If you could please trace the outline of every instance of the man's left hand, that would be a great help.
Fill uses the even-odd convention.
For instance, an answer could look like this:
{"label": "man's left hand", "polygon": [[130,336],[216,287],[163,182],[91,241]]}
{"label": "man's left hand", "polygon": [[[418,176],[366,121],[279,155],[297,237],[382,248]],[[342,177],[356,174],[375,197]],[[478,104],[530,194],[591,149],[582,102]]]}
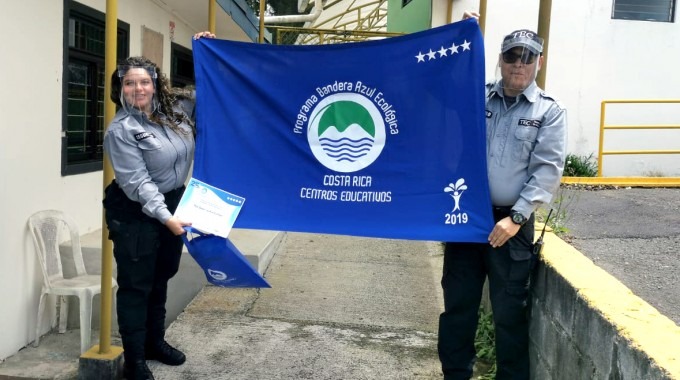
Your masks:
{"label": "man's left hand", "polygon": [[509,216],[504,218],[497,222],[489,236],[488,240],[492,247],[496,248],[501,246],[505,244],[510,238],[516,235],[519,230],[521,226],[514,223]]}

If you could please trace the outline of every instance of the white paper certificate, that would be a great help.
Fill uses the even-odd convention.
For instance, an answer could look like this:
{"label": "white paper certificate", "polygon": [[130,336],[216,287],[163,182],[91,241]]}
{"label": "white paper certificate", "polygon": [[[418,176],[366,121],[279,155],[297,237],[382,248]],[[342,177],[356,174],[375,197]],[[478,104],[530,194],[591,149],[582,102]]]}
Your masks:
{"label": "white paper certificate", "polygon": [[175,212],[174,216],[183,221],[192,223],[192,227],[202,232],[227,238],[238,215],[245,200],[245,198],[230,193],[195,179],[191,178]]}

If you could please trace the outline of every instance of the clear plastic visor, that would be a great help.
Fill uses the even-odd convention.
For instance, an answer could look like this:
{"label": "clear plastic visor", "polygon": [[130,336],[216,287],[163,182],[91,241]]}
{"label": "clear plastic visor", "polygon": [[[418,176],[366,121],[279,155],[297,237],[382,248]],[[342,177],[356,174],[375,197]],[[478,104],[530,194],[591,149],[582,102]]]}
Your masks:
{"label": "clear plastic visor", "polygon": [[154,67],[138,66],[118,66],[118,76],[121,84],[120,101],[123,108],[129,113],[133,111],[149,114],[153,113],[158,107],[158,100],[156,96],[156,75]]}
{"label": "clear plastic visor", "polygon": [[540,55],[528,48],[523,46],[516,46],[500,54],[496,72],[496,79],[501,85],[507,95],[515,96],[523,91],[533,83],[540,68]]}

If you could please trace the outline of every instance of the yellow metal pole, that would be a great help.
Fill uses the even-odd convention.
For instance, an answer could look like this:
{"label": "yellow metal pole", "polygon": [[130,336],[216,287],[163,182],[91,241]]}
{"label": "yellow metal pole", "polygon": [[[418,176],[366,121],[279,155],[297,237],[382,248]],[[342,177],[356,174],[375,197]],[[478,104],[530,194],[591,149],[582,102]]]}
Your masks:
{"label": "yellow metal pole", "polygon": [[258,43],[263,43],[264,41],[264,20],[265,14],[266,0],[260,0],[259,21],[259,26]]}
{"label": "yellow metal pole", "polygon": [[602,167],[603,149],[604,129],[605,113],[606,101],[602,101],[601,104],[600,128],[599,140],[598,155],[598,177],[603,177]]}
{"label": "yellow metal pole", "polygon": [[540,3],[539,10],[538,29],[537,31],[538,35],[544,39],[543,56],[543,62],[542,67],[537,76],[536,81],[539,87],[545,89],[546,76],[547,72],[549,56],[548,57],[550,28],[551,18],[551,14],[552,0],[541,0]]}
{"label": "yellow metal pole", "polygon": [[209,24],[208,28],[211,33],[216,34],[216,0],[208,0],[209,4]]}
{"label": "yellow metal pole", "polygon": [[[108,354],[111,350],[111,325],[112,303],[112,262],[113,258],[111,242],[108,238],[108,230],[104,218],[102,218],[102,237],[101,306],[99,354]],[[108,95],[111,91],[111,74],[116,69],[117,35],[117,15],[118,7],[117,0],[107,0],[106,5],[105,46],[105,71],[104,122],[105,129],[115,116],[115,105],[110,99]],[[108,158],[104,154],[103,163],[103,190],[114,179],[113,171]]]}
{"label": "yellow metal pole", "polygon": [[452,22],[452,16],[453,4],[453,0],[449,0],[447,4],[447,16],[446,23],[449,24]]}
{"label": "yellow metal pole", "polygon": [[479,15],[480,13],[479,22],[479,26],[483,36],[485,33],[485,27],[487,11],[487,0],[480,0],[479,5]]}

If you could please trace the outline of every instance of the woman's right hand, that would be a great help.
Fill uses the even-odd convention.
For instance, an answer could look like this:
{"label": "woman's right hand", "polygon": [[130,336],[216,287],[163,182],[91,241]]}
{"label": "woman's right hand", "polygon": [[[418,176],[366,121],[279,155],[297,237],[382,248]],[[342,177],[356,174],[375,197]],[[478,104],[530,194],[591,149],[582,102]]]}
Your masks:
{"label": "woman's right hand", "polygon": [[172,217],[166,221],[165,225],[175,236],[183,235],[187,231],[182,227],[187,226],[191,226],[191,223],[181,221],[181,220],[173,216],[174,217]]}
{"label": "woman's right hand", "polygon": [[463,15],[462,20],[467,20],[465,19],[473,18],[478,21],[480,17],[480,15],[478,12],[470,11],[464,11]]}

